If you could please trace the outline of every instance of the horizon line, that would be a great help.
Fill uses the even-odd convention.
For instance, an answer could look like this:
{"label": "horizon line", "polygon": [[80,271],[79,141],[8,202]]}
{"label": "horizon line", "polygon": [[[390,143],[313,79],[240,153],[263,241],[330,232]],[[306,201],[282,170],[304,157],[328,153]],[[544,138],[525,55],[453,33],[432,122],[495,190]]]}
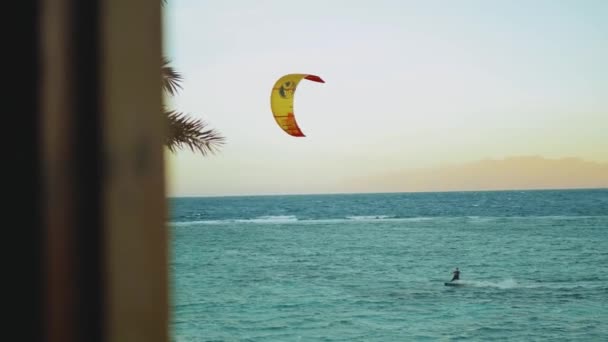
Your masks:
{"label": "horizon line", "polygon": [[558,187],[554,188],[523,188],[501,189],[454,190],[432,191],[427,191],[423,190],[419,191],[392,191],[370,192],[341,192],[297,193],[272,193],[250,194],[227,194],[223,195],[219,194],[213,195],[180,195],[166,196],[165,199],[188,198],[214,198],[237,197],[261,197],[284,196],[313,196],[336,195],[372,195],[395,194],[411,194],[450,193],[473,192],[511,192],[560,191],[575,191],[608,190],[608,187]]}

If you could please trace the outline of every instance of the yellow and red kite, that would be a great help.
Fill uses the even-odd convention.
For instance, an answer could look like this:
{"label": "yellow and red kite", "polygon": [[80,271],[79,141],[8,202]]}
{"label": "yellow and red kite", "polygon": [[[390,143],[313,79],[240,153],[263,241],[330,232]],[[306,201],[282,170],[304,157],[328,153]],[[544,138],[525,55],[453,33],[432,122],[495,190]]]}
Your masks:
{"label": "yellow and red kite", "polygon": [[288,134],[295,137],[303,137],[305,136],[300,129],[295,119],[293,107],[294,95],[297,86],[302,79],[308,80],[321,83],[326,83],[318,76],[307,74],[288,74],[283,76],[276,81],[271,93],[271,110],[278,125]]}

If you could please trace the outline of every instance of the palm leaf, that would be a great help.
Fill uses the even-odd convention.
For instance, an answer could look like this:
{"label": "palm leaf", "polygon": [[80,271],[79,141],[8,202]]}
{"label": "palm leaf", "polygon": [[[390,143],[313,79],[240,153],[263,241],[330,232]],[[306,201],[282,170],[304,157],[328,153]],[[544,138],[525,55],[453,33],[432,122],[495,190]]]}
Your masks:
{"label": "palm leaf", "polygon": [[177,92],[177,90],[182,88],[181,85],[182,78],[181,74],[175,71],[172,67],[168,65],[169,63],[168,59],[164,56],[162,59],[161,73],[162,77],[162,88],[171,95],[175,95]]}
{"label": "palm leaf", "polygon": [[225,138],[216,130],[207,128],[207,123],[199,119],[189,117],[182,113],[171,110],[164,110],[168,120],[168,131],[166,145],[171,152],[175,152],[177,150],[185,147],[189,148],[194,152],[198,151],[203,155],[213,154],[219,151],[219,149],[225,142]]}
{"label": "palm leaf", "polygon": [[[209,154],[218,152],[220,147],[225,143],[225,138],[216,130],[207,128],[207,123],[199,119],[189,117],[185,114],[170,110],[163,110],[167,118],[168,126],[168,130],[165,144],[170,151],[174,153],[179,149],[187,147],[194,152],[198,151],[204,156]],[[171,67],[167,58],[163,56],[161,63],[162,89],[171,95],[174,96],[181,87],[182,76]],[[161,4],[166,2],[163,0]]]}

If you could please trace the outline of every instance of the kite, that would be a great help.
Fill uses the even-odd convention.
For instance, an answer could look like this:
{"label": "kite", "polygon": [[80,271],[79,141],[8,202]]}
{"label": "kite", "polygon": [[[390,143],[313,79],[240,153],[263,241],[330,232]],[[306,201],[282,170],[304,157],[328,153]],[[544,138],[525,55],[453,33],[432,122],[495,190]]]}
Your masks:
{"label": "kite", "polygon": [[275,83],[271,93],[271,109],[276,123],[288,134],[295,137],[303,137],[305,136],[300,129],[295,119],[293,107],[294,95],[296,88],[301,80],[304,79],[315,82],[326,83],[318,76],[307,74],[287,74],[278,79]]}

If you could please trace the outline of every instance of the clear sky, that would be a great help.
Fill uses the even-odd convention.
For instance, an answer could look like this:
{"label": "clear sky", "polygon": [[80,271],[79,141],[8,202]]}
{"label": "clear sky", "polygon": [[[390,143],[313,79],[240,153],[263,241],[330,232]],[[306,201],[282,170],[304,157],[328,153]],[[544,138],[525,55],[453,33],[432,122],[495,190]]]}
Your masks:
{"label": "clear sky", "polygon": [[[228,139],[220,154],[204,157],[186,150],[167,155],[168,191],[171,196],[346,192],[357,191],[347,185],[352,180],[364,181],[406,170],[439,167],[514,156],[573,157],[596,163],[608,163],[608,0],[541,1],[517,0],[492,1],[320,0],[293,1],[255,0],[169,0],[165,8],[165,53],[174,68],[184,76],[183,90],[168,100],[169,106],[207,121]],[[270,92],[275,81],[286,73],[310,73],[324,78],[326,84],[302,81],[295,94],[294,114],[306,138],[290,137],[277,126],[270,110]],[[441,189],[440,179],[433,187]],[[374,191],[373,184],[365,190]]]}

